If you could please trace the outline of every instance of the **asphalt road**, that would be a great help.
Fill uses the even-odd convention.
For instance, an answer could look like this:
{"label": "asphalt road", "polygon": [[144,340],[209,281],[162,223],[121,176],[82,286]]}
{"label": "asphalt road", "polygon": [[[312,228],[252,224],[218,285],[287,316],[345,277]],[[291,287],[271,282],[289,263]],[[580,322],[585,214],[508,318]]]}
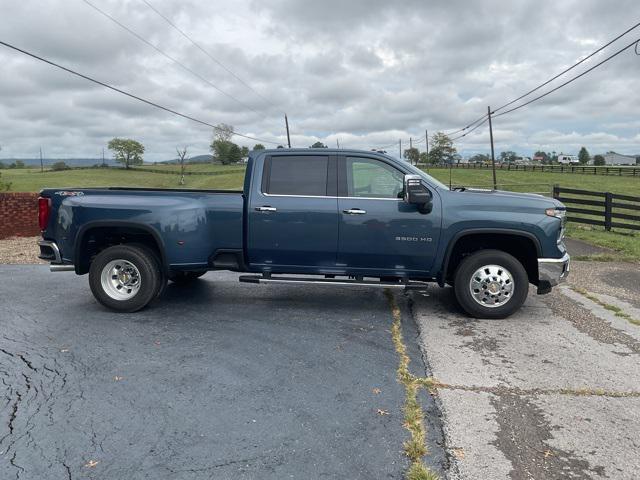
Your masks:
{"label": "asphalt road", "polygon": [[[137,314],[114,314],[97,305],[89,291],[86,278],[70,273],[50,273],[46,266],[2,266],[0,270],[0,479],[168,479],[401,478],[408,467],[401,445],[409,436],[402,425],[404,392],[396,378],[397,360],[389,330],[392,319],[389,305],[382,292],[368,289],[347,290],[238,284],[235,274],[210,273],[190,287],[169,286],[163,298]],[[432,398],[424,394],[421,398],[429,417],[430,461],[440,470],[445,457],[438,445],[439,419]],[[407,316],[403,324],[414,366],[423,375],[415,323]],[[406,307],[406,297],[398,294],[398,301]]]}

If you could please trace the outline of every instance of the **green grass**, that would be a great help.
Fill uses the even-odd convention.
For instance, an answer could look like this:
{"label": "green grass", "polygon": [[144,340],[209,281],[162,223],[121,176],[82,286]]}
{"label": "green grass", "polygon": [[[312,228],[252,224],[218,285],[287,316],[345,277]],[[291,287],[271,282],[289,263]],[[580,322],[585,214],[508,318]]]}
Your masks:
{"label": "green grass", "polygon": [[[640,177],[627,177],[562,173],[530,172],[502,171],[496,171],[498,184],[509,184],[505,189],[522,192],[544,192],[550,195],[553,185],[557,184],[563,187],[597,191],[609,191],[614,193],[632,195],[639,195],[640,189]],[[451,169],[452,183],[455,185],[492,187],[492,172],[488,169],[457,169]],[[443,168],[429,168],[428,173],[445,184],[449,185],[449,169]]]}
{"label": "green grass", "polygon": [[[160,174],[131,170],[98,168],[70,170],[55,172],[46,170],[42,173],[37,169],[6,169],[1,171],[3,181],[11,183],[10,191],[25,192],[33,192],[45,188],[76,187],[121,186],[136,187],[179,188],[206,189],[225,189],[236,190],[242,188],[244,177],[244,170],[238,166],[207,165],[217,174],[209,176],[205,175],[185,175],[185,186],[180,186],[179,181],[179,175]],[[188,170],[192,168],[201,171],[207,166],[199,165],[189,165]],[[151,168],[175,170],[175,166],[159,166]],[[228,174],[221,173],[229,170]]]}
{"label": "green grass", "polygon": [[605,253],[592,255],[585,258],[578,259],[605,261],[625,261],[640,262],[640,232],[633,232],[626,230],[613,230],[608,232],[600,227],[593,227],[584,225],[569,223],[567,227],[567,236],[573,238],[581,240],[594,245],[611,249],[613,253]]}

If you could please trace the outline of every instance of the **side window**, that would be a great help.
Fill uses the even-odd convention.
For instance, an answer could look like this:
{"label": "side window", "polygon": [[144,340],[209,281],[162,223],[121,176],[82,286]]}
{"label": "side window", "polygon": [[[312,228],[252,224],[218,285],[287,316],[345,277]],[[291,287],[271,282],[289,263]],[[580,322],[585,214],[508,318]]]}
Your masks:
{"label": "side window", "polygon": [[393,198],[401,198],[404,186],[404,177],[403,173],[381,161],[371,159],[356,157],[346,157],[347,192],[349,197]]}
{"label": "side window", "polygon": [[327,156],[272,156],[265,165],[266,181],[263,185],[263,191],[268,194],[285,195],[326,196],[329,160]]}

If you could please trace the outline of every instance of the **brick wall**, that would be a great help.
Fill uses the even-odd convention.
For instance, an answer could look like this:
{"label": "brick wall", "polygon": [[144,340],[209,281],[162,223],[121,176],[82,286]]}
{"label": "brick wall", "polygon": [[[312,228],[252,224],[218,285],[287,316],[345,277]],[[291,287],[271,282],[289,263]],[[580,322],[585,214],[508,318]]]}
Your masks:
{"label": "brick wall", "polygon": [[15,236],[35,236],[40,233],[38,221],[37,193],[28,193],[16,192],[14,193],[0,193],[0,239]]}

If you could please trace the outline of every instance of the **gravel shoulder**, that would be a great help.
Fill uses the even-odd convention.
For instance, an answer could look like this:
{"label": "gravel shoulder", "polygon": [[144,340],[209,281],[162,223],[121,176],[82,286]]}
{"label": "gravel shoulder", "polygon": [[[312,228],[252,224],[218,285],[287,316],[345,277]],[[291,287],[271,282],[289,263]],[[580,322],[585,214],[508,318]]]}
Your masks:
{"label": "gravel shoulder", "polygon": [[43,264],[46,263],[38,258],[39,250],[37,243],[40,237],[13,237],[0,240],[0,264]]}

